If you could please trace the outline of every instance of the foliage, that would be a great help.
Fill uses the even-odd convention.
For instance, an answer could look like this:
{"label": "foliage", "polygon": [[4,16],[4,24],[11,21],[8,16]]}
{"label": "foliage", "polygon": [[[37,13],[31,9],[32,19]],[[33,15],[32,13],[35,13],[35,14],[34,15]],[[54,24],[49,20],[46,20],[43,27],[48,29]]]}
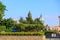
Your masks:
{"label": "foliage", "polygon": [[45,32],[50,32],[55,33],[59,31],[56,30],[50,30]]}
{"label": "foliage", "polygon": [[38,35],[43,36],[44,34],[44,32],[0,32],[0,35]]}
{"label": "foliage", "polygon": [[8,28],[14,26],[15,22],[12,18],[8,18],[6,24],[7,29]]}
{"label": "foliage", "polygon": [[6,30],[6,26],[0,26],[0,32],[2,32]]}
{"label": "foliage", "polygon": [[41,30],[44,31],[45,29],[43,28],[45,27],[40,24],[18,24],[16,27],[18,30],[26,32],[40,32]]}
{"label": "foliage", "polygon": [[6,11],[6,6],[1,2],[0,3],[0,11],[4,13],[5,9]]}
{"label": "foliage", "polygon": [[[13,35],[14,33],[12,31],[12,27],[16,27],[16,31],[17,30],[16,32],[21,32],[25,33],[23,32],[28,32],[29,35],[30,32],[36,33],[34,32],[44,32],[45,30],[45,26],[42,24],[40,19],[38,18],[37,18],[33,20],[32,15],[30,11],[29,10],[28,15],[25,20],[24,18],[23,20],[23,16],[22,18],[21,16],[19,22],[21,23],[17,23],[17,21],[16,21],[11,18],[6,19],[2,19],[2,18],[4,14],[5,9],[6,11],[6,6],[1,3],[3,2],[0,2],[0,26],[4,26],[6,26],[2,28],[0,27],[0,31],[4,30],[9,33],[8,34],[10,33],[8,32],[12,32]],[[27,34],[27,33],[26,33],[26,34]]]}
{"label": "foliage", "polygon": [[32,16],[30,11],[29,10],[28,17],[26,17],[26,20],[28,24],[32,24],[33,22]]}
{"label": "foliage", "polygon": [[12,28],[6,28],[5,32],[12,32]]}
{"label": "foliage", "polygon": [[24,18],[22,17],[21,16],[19,21],[20,23],[15,25],[16,29],[17,27],[17,32],[20,32],[18,31],[23,32],[21,31],[28,32],[34,32],[45,31],[45,27],[41,22],[39,18],[37,18],[34,20],[33,20],[31,12],[29,10],[28,15],[26,18],[26,20],[22,19]]}
{"label": "foliage", "polygon": [[35,24],[42,24],[43,25],[39,18],[35,18],[34,23]]}
{"label": "foliage", "polygon": [[4,4],[3,5],[1,1],[0,4],[0,20],[1,22],[3,15],[4,17],[4,11],[6,10],[6,6]]}
{"label": "foliage", "polygon": [[20,18],[19,22],[22,23],[24,23],[24,21],[23,17],[20,17]]}

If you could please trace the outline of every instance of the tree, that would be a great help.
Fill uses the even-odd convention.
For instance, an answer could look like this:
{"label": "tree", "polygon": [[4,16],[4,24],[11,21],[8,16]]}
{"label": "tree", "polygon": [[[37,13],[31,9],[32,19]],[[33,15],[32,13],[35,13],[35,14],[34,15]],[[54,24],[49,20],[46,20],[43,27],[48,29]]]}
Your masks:
{"label": "tree", "polygon": [[25,30],[25,25],[23,24],[17,24],[15,25],[17,29],[17,32],[21,32]]}
{"label": "tree", "polygon": [[30,10],[28,13],[28,17],[26,17],[26,20],[28,24],[32,24],[33,22],[32,16]]}
{"label": "tree", "polygon": [[40,22],[39,18],[37,18],[34,20],[34,24],[39,24]]}
{"label": "tree", "polygon": [[24,21],[23,17],[20,17],[20,18],[19,22],[22,23],[24,23]]}
{"label": "tree", "polygon": [[1,24],[0,25],[2,26],[6,26],[7,20],[7,18],[6,20],[5,18],[1,20]]}
{"label": "tree", "polygon": [[37,18],[34,20],[34,24],[42,24],[43,25],[39,18]]}
{"label": "tree", "polygon": [[6,7],[3,3],[2,5],[2,2],[0,2],[0,20],[1,22],[3,15],[4,17],[4,13],[6,9]]}
{"label": "tree", "polygon": [[5,9],[6,11],[6,6],[4,4],[3,5],[1,1],[0,4],[0,27],[2,23],[2,19],[4,15]]}
{"label": "tree", "polygon": [[0,26],[0,32],[4,32],[6,30],[6,26]]}
{"label": "tree", "polygon": [[12,18],[8,18],[6,23],[6,27],[9,28],[13,26],[14,26],[15,22]]}

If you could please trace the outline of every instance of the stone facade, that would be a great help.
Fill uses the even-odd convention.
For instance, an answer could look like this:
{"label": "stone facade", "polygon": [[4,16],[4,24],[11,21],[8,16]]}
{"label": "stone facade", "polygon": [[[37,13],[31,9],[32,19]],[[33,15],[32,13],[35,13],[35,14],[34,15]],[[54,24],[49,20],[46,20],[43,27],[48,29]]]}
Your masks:
{"label": "stone facade", "polygon": [[0,40],[45,40],[45,36],[0,36]]}
{"label": "stone facade", "polygon": [[55,30],[59,32],[60,32],[60,27],[58,26],[50,26],[46,27],[47,31],[51,30],[51,31]]}

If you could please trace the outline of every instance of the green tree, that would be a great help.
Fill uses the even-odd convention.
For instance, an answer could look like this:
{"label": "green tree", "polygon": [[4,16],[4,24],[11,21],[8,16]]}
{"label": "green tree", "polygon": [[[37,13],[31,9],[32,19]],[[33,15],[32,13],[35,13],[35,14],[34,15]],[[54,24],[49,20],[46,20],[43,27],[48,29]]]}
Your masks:
{"label": "green tree", "polygon": [[25,30],[25,25],[23,24],[17,24],[15,25],[17,29],[17,32],[21,32]]}
{"label": "green tree", "polygon": [[0,25],[2,26],[6,26],[7,20],[7,18],[6,20],[5,18],[1,20],[1,24]]}
{"label": "green tree", "polygon": [[20,17],[20,18],[19,22],[22,23],[24,23],[24,21],[23,17]]}
{"label": "green tree", "polygon": [[6,23],[6,27],[9,28],[15,25],[15,21],[11,18],[8,18]]}
{"label": "green tree", "polygon": [[34,20],[34,24],[39,24],[40,22],[39,18],[37,18]]}
{"label": "green tree", "polygon": [[6,9],[6,7],[1,1],[0,4],[0,20],[1,22],[3,15],[4,17],[4,13]]}
{"label": "green tree", "polygon": [[4,32],[6,30],[6,26],[0,26],[0,32]]}
{"label": "green tree", "polygon": [[32,24],[33,22],[32,15],[30,11],[28,13],[28,17],[26,17],[26,20],[28,24]]}
{"label": "green tree", "polygon": [[34,23],[35,24],[42,24],[43,25],[39,18],[35,18]]}

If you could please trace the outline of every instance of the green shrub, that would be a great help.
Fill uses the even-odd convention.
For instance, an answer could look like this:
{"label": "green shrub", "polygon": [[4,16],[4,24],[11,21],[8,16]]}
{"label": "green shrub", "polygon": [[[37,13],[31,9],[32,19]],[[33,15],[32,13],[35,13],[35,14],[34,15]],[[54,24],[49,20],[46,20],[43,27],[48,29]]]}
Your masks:
{"label": "green shrub", "polygon": [[44,34],[44,32],[0,32],[0,35],[38,35],[43,36]]}
{"label": "green shrub", "polygon": [[0,26],[0,32],[2,32],[6,30],[6,26]]}
{"label": "green shrub", "polygon": [[8,32],[12,32],[12,28],[8,28],[4,31]]}

